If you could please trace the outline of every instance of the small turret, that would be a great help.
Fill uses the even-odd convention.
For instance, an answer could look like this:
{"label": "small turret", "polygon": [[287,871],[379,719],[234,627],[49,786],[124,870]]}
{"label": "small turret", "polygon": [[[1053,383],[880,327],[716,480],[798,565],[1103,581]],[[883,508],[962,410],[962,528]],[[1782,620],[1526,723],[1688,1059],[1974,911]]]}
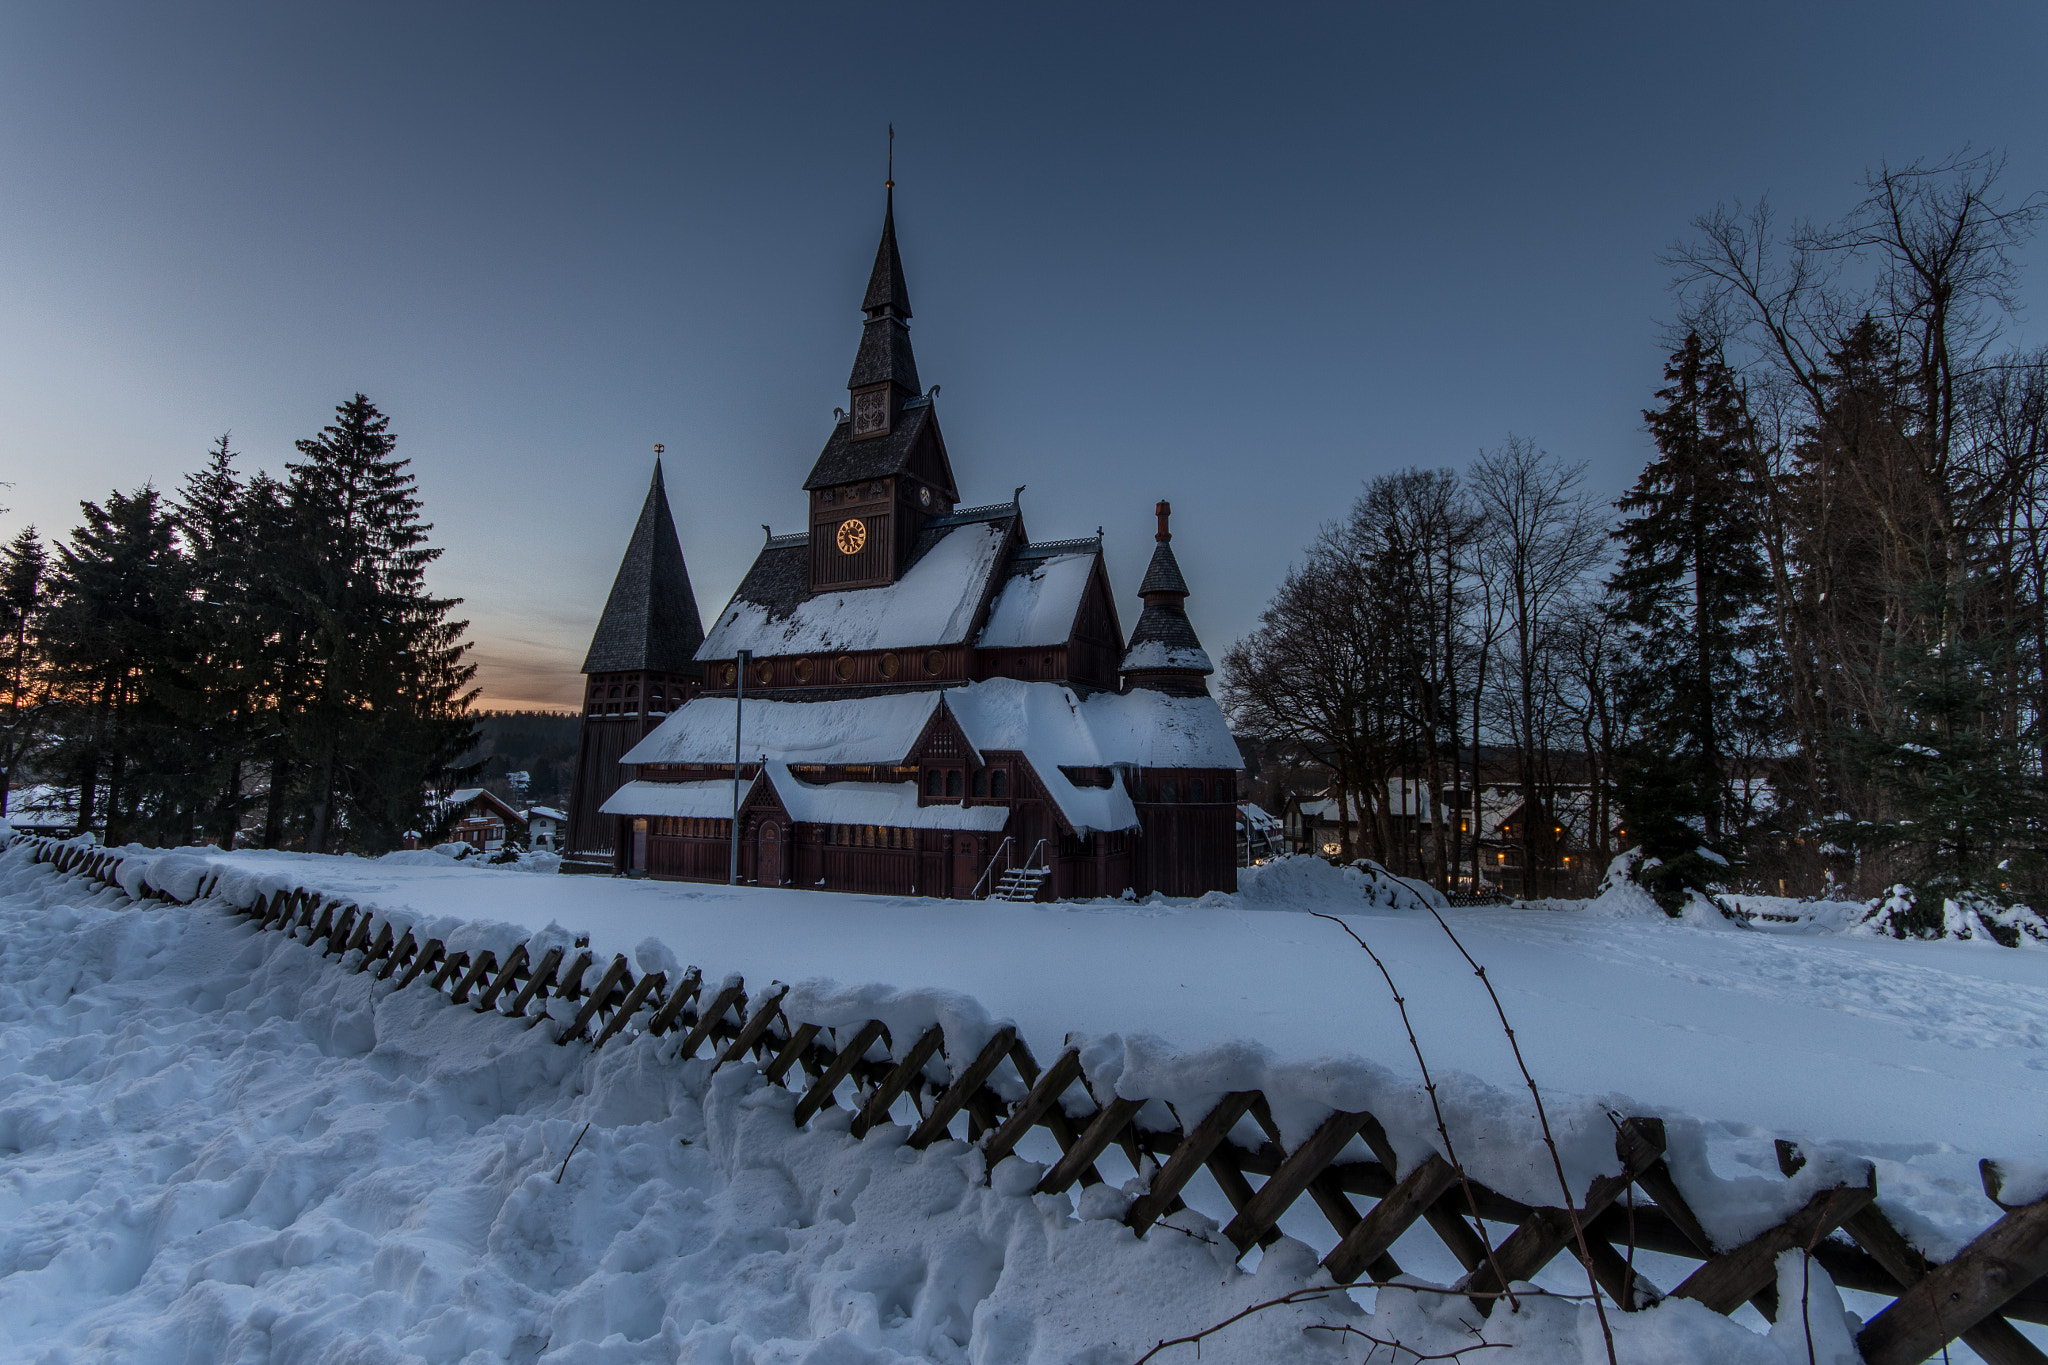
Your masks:
{"label": "small turret", "polygon": [[1162,500],[1155,506],[1158,522],[1155,550],[1138,592],[1145,607],[1132,633],[1121,667],[1124,691],[1143,688],[1175,695],[1198,696],[1207,693],[1205,678],[1215,670],[1185,613],[1184,602],[1190,594],[1170,545],[1170,503]]}

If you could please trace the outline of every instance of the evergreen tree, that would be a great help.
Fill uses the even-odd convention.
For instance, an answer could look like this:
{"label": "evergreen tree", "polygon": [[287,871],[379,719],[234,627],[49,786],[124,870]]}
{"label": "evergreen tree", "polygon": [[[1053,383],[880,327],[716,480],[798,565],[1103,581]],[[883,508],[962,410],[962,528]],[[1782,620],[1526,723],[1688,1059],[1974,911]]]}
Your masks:
{"label": "evergreen tree", "polygon": [[190,566],[190,613],[186,657],[190,664],[172,695],[182,725],[196,737],[200,754],[193,781],[204,796],[194,807],[195,823],[214,842],[231,848],[250,799],[244,795],[245,777],[254,762],[265,714],[264,700],[276,682],[270,664],[270,633],[258,608],[262,560],[258,548],[251,490],[233,468],[234,454],[224,434],[210,451],[204,468],[188,477],[175,509]]}
{"label": "evergreen tree", "polygon": [[78,829],[102,825],[108,842],[175,836],[185,781],[196,747],[178,728],[166,697],[183,635],[186,575],[173,524],[155,488],[147,486],[132,494],[111,493],[105,505],[82,502],[83,522],[58,549],[39,644],[52,694],[56,741],[53,765],[71,776],[78,789]]}
{"label": "evergreen tree", "polygon": [[[1941,931],[1942,901],[1975,892],[1994,896],[2011,882],[2014,860],[2038,865],[2040,833],[2048,814],[2042,779],[2024,740],[2001,732],[1997,699],[2008,664],[2009,643],[2005,632],[1972,638],[1959,634],[1934,646],[1902,641],[1892,645],[1886,690],[1891,700],[1889,725],[1861,730],[1850,745],[1851,770],[1882,812],[1874,818],[1835,821],[1827,830],[1832,841],[1843,846],[1889,854],[1894,874],[1907,878],[1920,894],[1905,929]],[[1921,609],[1931,617],[1961,613],[1930,607]]]}
{"label": "evergreen tree", "polygon": [[43,707],[40,668],[34,649],[48,568],[46,554],[33,525],[20,531],[0,553],[0,815],[5,815],[8,788],[17,770],[40,744],[47,718]]}
{"label": "evergreen tree", "polygon": [[[1760,686],[1769,648],[1768,575],[1761,554],[1757,478],[1759,440],[1736,377],[1694,333],[1669,360],[1661,408],[1643,414],[1659,453],[1618,506],[1625,516],[1615,534],[1624,551],[1609,586],[1616,614],[1626,627],[1629,654],[1621,682],[1642,727],[1637,751],[1621,776],[1619,795],[1628,825],[1647,841],[1689,846],[1645,850],[1665,860],[1666,877],[1703,883],[1745,836],[1731,779],[1731,758],[1755,749],[1772,709]],[[1712,857],[1690,858],[1703,843]]]}
{"label": "evergreen tree", "polygon": [[360,393],[337,408],[335,421],[314,438],[297,442],[303,460],[290,466],[287,498],[300,548],[280,567],[305,628],[304,702],[291,723],[292,747],[307,785],[307,847],[328,852],[346,840],[367,849],[389,848],[419,819],[427,786],[446,787],[465,774],[454,765],[474,743],[474,725],[465,712],[475,667],[463,661],[466,623],[448,619],[459,599],[436,599],[426,592],[423,574],[442,551],[430,546],[408,460],[396,459],[387,419]]}

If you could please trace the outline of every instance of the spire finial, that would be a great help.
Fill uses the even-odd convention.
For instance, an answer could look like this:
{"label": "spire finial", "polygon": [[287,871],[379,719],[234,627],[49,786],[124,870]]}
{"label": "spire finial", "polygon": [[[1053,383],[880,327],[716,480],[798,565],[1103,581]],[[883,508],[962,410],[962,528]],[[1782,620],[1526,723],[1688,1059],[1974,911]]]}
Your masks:
{"label": "spire finial", "polygon": [[887,177],[885,181],[885,188],[893,192],[893,145],[894,135],[892,121],[888,126],[888,146]]}
{"label": "spire finial", "polygon": [[1155,539],[1162,544],[1170,541],[1169,520],[1171,509],[1169,501],[1161,500],[1156,505],[1155,510],[1158,520],[1158,528]]}

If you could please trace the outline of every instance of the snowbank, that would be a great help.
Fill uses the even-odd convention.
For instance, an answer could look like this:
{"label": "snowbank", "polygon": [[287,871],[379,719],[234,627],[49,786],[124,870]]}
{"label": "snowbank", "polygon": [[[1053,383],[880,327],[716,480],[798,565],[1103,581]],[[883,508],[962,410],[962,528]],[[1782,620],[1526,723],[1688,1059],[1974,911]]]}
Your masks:
{"label": "snowbank", "polygon": [[[979,1154],[956,1141],[913,1152],[890,1125],[854,1141],[841,1113],[795,1129],[792,1094],[745,1065],[675,1064],[670,1039],[627,1037],[599,1052],[553,1046],[551,1031],[453,1006],[441,994],[371,981],[285,936],[261,933],[211,900],[135,914],[124,894],[59,874],[13,852],[0,865],[0,1141],[9,1151],[0,1206],[0,1315],[13,1356],[48,1360],[403,1359],[855,1365],[1131,1362],[1159,1340],[1218,1324],[1251,1305],[1321,1283],[1313,1248],[1286,1237],[1241,1271],[1212,1220],[1191,1209],[1142,1241],[1119,1223],[1122,1191],[1033,1197],[1039,1165],[1013,1156],[984,1183]],[[1454,1297],[1388,1289],[1370,1314],[1342,1294],[1263,1311],[1205,1340],[1204,1361],[1352,1360],[1350,1329],[1424,1353],[1510,1343],[1520,1365],[1577,1365],[1600,1354],[1590,1308],[1536,1296],[1474,1328]],[[1795,1261],[1779,1267],[1787,1301],[1808,1305],[1797,1331],[1764,1335],[1680,1300],[1612,1319],[1622,1361],[1807,1361],[1806,1330],[1833,1361],[1848,1327],[1826,1278]],[[1090,1051],[1094,1077],[1192,1086],[1270,1072],[1260,1056],[1193,1058],[1139,1038]],[[988,1022],[970,1000],[805,986],[803,1009],[896,1018],[900,1042],[931,1021],[971,1039]]]}

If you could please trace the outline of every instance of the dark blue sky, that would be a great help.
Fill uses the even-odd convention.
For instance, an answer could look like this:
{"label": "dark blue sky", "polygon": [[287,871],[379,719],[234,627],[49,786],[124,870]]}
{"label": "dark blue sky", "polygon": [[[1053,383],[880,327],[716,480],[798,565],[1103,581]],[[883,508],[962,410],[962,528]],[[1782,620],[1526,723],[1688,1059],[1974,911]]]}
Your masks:
{"label": "dark blue sky", "polygon": [[[1041,540],[1104,529],[1127,628],[1157,497],[1170,497],[1196,625],[1214,653],[1244,631],[1299,548],[1377,472],[1463,462],[1513,431],[1589,465],[1598,492],[1619,493],[1647,455],[1639,415],[1660,380],[1667,277],[1656,256],[1714,203],[1768,192],[1787,214],[1833,217],[1854,202],[1864,168],[1975,147],[2007,149],[2014,192],[2048,186],[2047,10],[2037,4],[1593,7],[761,6],[724,7],[14,6],[0,14],[0,390],[0,530],[69,531],[79,499],[152,480],[171,487],[227,428],[250,466],[275,469],[358,388],[389,412],[447,549],[434,586],[465,597],[491,701],[564,702],[644,490],[653,442],[666,442],[675,513],[706,618],[724,602],[770,524],[799,528],[803,479],[841,405],[881,211],[885,123],[897,125],[898,214],[920,371],[938,400],[964,498],[994,502],[1022,482],[1028,527]],[[2028,251],[2027,297],[2040,298],[2048,248]]]}

